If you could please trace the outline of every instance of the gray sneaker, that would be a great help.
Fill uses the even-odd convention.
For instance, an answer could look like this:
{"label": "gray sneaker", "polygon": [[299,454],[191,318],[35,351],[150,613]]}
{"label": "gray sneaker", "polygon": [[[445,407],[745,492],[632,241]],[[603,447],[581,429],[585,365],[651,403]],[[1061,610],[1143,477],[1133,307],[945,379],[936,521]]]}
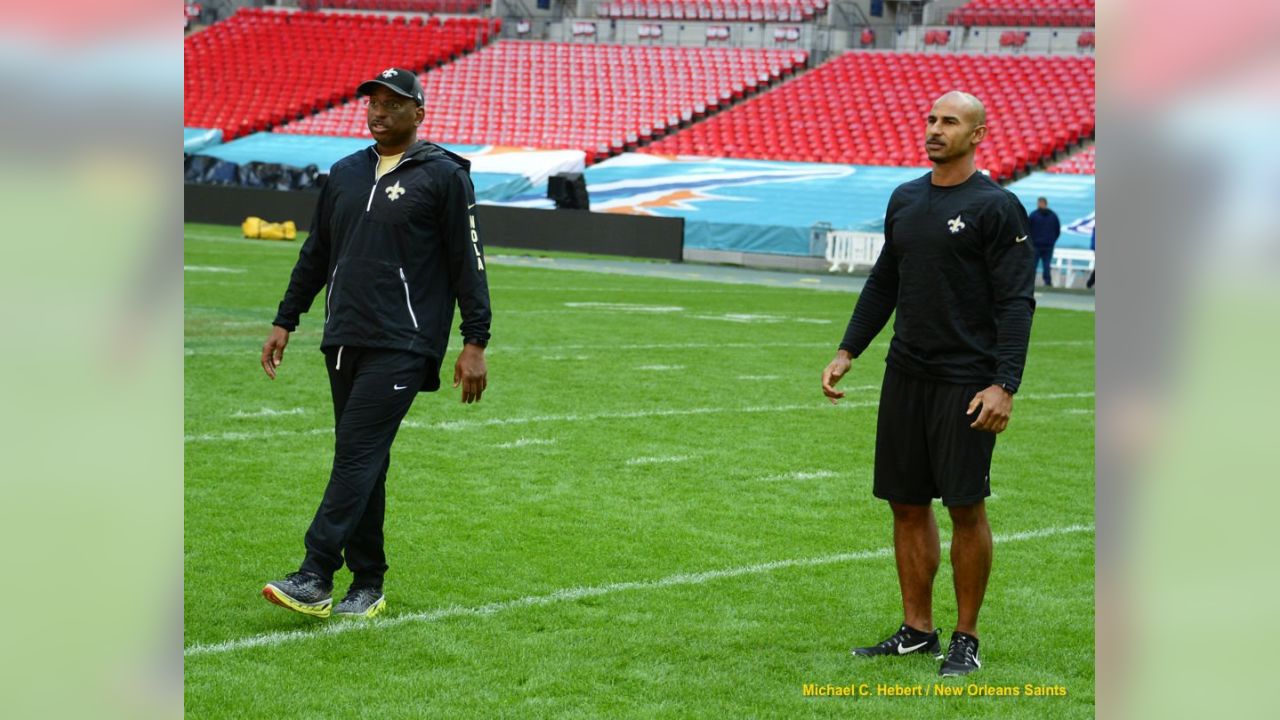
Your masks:
{"label": "gray sneaker", "polygon": [[386,606],[385,596],[379,588],[352,588],[334,610],[336,616],[372,618],[382,612]]}
{"label": "gray sneaker", "polygon": [[319,576],[308,572],[290,573],[285,579],[268,582],[262,592],[263,596],[272,603],[299,613],[316,617],[324,618],[330,616],[332,585]]}

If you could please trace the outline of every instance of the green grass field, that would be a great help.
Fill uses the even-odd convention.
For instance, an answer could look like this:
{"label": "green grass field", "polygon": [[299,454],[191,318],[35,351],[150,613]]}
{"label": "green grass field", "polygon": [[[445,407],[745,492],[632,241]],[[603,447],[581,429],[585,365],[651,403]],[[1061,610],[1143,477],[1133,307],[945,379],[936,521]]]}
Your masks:
{"label": "green grass field", "polygon": [[[839,293],[506,266],[492,249],[489,270],[494,313],[488,389],[481,404],[464,407],[448,384],[459,339],[453,338],[444,392],[420,395],[396,441],[388,487],[388,613],[374,622],[314,621],[269,604],[259,595],[262,583],[296,569],[306,528],[326,483],[332,448],[332,409],[319,346],[322,304],[304,317],[274,384],[260,370],[259,353],[297,253],[297,244],[240,240],[237,229],[188,225],[185,240],[185,707],[188,718],[488,718],[1093,717],[1094,314],[1039,309],[1029,359],[1010,428],[998,441],[989,511],[997,541],[995,565],[983,615],[983,669],[969,680],[990,686],[1062,685],[1067,697],[875,697],[875,684],[934,687],[938,663],[922,656],[858,662],[848,647],[880,640],[901,622],[888,509],[869,495],[877,399],[888,330],[843,381],[848,398],[834,408],[820,394],[818,377],[839,342],[855,297]],[[946,554],[935,593],[936,620],[948,635],[955,620]],[[803,697],[806,684],[869,684],[871,698]],[[337,577],[338,597],[351,577]]]}

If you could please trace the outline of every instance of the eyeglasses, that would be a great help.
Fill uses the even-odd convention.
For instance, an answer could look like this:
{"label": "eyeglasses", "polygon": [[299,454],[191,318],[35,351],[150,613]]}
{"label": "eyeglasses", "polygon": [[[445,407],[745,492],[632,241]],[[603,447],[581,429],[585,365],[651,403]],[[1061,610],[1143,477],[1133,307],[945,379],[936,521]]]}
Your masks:
{"label": "eyeglasses", "polygon": [[361,107],[367,110],[371,108],[376,109],[380,108],[391,113],[398,113],[408,105],[407,101],[399,100],[393,100],[381,101],[364,96],[361,100]]}

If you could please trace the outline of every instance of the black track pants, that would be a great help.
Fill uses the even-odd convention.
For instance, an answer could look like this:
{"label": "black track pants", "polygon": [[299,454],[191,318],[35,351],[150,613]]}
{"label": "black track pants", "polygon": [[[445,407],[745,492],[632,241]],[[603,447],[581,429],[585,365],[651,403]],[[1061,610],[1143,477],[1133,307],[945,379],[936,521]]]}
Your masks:
{"label": "black track pants", "polygon": [[425,377],[426,357],[403,351],[345,347],[325,351],[335,413],[335,451],[330,479],[321,503],[305,536],[306,558],[300,568],[330,580],[345,561],[355,576],[353,587],[380,587],[387,567],[383,544],[386,476],[390,460],[390,449],[400,425],[411,406]]}

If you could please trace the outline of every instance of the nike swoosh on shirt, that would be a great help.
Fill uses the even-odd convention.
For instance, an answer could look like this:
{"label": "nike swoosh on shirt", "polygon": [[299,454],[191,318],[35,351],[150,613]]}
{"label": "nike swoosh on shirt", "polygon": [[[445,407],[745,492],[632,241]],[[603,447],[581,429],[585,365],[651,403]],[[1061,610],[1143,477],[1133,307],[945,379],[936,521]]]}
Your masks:
{"label": "nike swoosh on shirt", "polygon": [[907,654],[915,651],[923,647],[927,644],[927,641],[916,645],[908,647],[900,645],[897,650],[898,654],[901,655]]}
{"label": "nike swoosh on shirt", "polygon": [[1028,236],[1024,235],[1015,238],[1015,242],[1018,243],[1024,242],[1027,238]]}
{"label": "nike swoosh on shirt", "polygon": [[393,389],[397,391],[402,390],[407,388],[407,386],[403,386],[396,384],[397,385],[393,385]]}

